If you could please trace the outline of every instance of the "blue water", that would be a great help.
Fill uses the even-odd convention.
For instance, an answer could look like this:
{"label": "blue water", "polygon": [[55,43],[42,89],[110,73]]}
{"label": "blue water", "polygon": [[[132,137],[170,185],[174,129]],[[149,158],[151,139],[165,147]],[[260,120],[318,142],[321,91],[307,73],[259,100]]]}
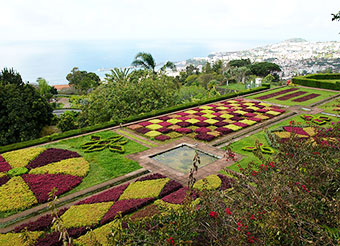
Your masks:
{"label": "blue water", "polygon": [[98,72],[98,69],[104,68],[123,67],[129,66],[137,53],[142,51],[151,53],[158,64],[168,60],[173,62],[186,60],[195,57],[207,57],[209,53],[217,51],[231,51],[245,48],[256,47],[257,45],[268,44],[258,41],[235,41],[231,42],[219,41],[171,41],[153,40],[131,41],[124,40],[116,41],[30,41],[0,42],[0,68],[7,67],[12,67],[20,73],[24,81],[35,82],[38,77],[42,77],[46,79],[50,85],[57,84],[67,84],[66,75],[70,72],[73,67],[79,67],[80,69],[97,73],[100,77],[104,77],[106,72]]}

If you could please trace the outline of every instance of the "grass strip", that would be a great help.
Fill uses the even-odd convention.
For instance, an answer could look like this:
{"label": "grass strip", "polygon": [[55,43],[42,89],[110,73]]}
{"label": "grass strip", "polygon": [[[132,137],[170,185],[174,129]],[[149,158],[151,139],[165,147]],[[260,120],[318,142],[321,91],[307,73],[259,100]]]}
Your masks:
{"label": "grass strip", "polygon": [[127,136],[131,138],[147,145],[152,147],[156,147],[159,146],[155,144],[140,138],[126,131],[119,129],[115,131],[117,131],[117,132]]}

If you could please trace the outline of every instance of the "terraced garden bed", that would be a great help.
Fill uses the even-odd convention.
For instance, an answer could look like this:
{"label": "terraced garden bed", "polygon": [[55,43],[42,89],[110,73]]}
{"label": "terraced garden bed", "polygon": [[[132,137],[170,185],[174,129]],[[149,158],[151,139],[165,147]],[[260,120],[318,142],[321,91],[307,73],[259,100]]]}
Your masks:
{"label": "terraced garden bed", "polygon": [[[183,205],[188,195],[188,189],[176,182],[160,174],[152,174],[141,178],[132,183],[129,183],[115,187],[81,201],[67,209],[60,210],[58,213],[67,229],[69,234],[75,241],[76,245],[92,245],[94,235],[101,244],[107,244],[107,236],[115,226],[115,218],[120,212],[124,215],[133,213],[131,219],[138,219],[158,213],[166,212],[170,208],[175,208]],[[22,230],[26,228],[26,234],[37,240],[33,245],[63,245],[59,240],[59,233],[54,232],[54,227],[52,215],[47,215],[41,217],[35,221],[19,226],[12,232],[5,234],[0,234],[0,243],[2,246],[19,245],[23,243],[22,234]],[[197,191],[201,189],[218,189],[223,190],[231,188],[232,179],[219,174],[207,176],[206,181],[201,180],[196,183],[194,187],[195,190],[190,196],[192,202],[198,203],[199,194]],[[92,228],[93,232],[89,232]]]}
{"label": "terraced garden bed", "polygon": [[340,98],[338,98],[336,99],[331,101],[325,104],[318,106],[319,108],[323,109],[323,112],[337,115],[340,115]]}
{"label": "terraced garden bed", "polygon": [[128,128],[138,134],[160,141],[164,141],[181,137],[184,135],[195,139],[209,142],[217,138],[242,129],[279,115],[285,112],[285,110],[279,107],[264,103],[241,99],[236,99],[202,106],[192,109],[146,121],[128,126]]}
{"label": "terraced garden bed", "polygon": [[[85,153],[85,149],[81,147],[91,137],[88,136],[62,141],[58,143],[47,145],[43,147],[36,147],[3,153],[0,157],[0,217],[4,218],[37,205],[46,203],[48,199],[48,194],[53,187],[57,188],[57,196],[65,195],[120,176],[140,168],[137,162],[125,158],[124,156],[130,154],[146,150],[147,148],[130,140],[125,145],[126,149],[125,153],[111,152],[108,148],[98,152]],[[110,131],[99,133],[103,138],[115,137],[118,135]]]}
{"label": "terraced garden bed", "polygon": [[339,92],[329,91],[325,91],[312,88],[293,87],[293,88],[284,87],[282,88],[272,90],[262,93],[246,97],[246,98],[251,99],[262,100],[268,102],[273,103],[290,106],[299,105],[309,105],[328,98],[337,94]]}

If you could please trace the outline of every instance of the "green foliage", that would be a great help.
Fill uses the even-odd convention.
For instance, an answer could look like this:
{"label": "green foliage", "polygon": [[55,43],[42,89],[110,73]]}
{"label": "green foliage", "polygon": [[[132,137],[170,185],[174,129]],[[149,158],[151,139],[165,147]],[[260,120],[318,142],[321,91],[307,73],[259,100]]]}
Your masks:
{"label": "green foliage", "polygon": [[57,127],[63,132],[75,129],[79,128],[78,127],[77,119],[79,115],[79,112],[71,111],[65,111],[65,113],[60,115],[58,119]]}
{"label": "green foliage", "polygon": [[[191,102],[196,102],[209,98],[209,91],[204,88],[200,86],[192,85],[194,86],[182,86],[176,95],[176,104],[179,104]],[[188,77],[188,78],[192,76],[198,76],[196,75],[192,75]]]}
{"label": "green foliage", "polygon": [[28,169],[24,167],[16,167],[18,168],[14,168],[10,170],[9,170],[7,174],[11,177],[18,176],[22,176],[20,175],[24,174],[28,172]]}
{"label": "green foliage", "polygon": [[51,88],[55,88],[50,86],[49,86],[47,82],[44,78],[38,78],[37,80],[39,88],[40,95],[46,99],[47,100],[51,99],[53,95],[52,92],[56,92]]}
{"label": "green foliage", "polygon": [[251,62],[249,58],[247,59],[238,59],[229,61],[228,65],[232,67],[244,67],[250,65],[251,63]]}
{"label": "green foliage", "polygon": [[66,78],[69,82],[69,84],[74,86],[77,90],[81,91],[81,93],[86,94],[88,93],[89,89],[94,88],[96,88],[100,83],[100,79],[95,73],[83,71],[80,71],[78,67],[74,67],[71,72],[66,77]]}
{"label": "green foliage", "polygon": [[106,139],[103,139],[99,136],[91,136],[90,139],[92,140],[86,143],[81,146],[84,151],[85,152],[89,152],[100,151],[106,148],[110,148],[108,149],[113,152],[124,153],[125,151],[124,145],[129,141],[125,139],[123,139],[123,136],[116,136],[110,137]]}
{"label": "green foliage", "polygon": [[41,131],[44,126],[50,124],[53,115],[52,113],[53,109],[46,100],[46,99],[40,96],[38,91],[30,85],[23,83],[20,75],[12,70],[7,70],[5,69],[0,72],[0,145],[5,145],[18,142],[30,140],[39,137]]}
{"label": "green foliage", "polygon": [[327,89],[336,90],[340,90],[340,75],[339,73],[337,74],[315,74],[297,77],[294,77],[292,80],[293,83],[305,86],[312,87]]}
{"label": "green foliage", "polygon": [[154,59],[150,53],[140,52],[136,55],[136,56],[134,61],[133,61],[131,65],[136,67],[140,67],[146,70],[150,70],[154,72],[156,65],[156,63]]}
{"label": "green foliage", "polygon": [[250,66],[250,69],[253,74],[259,76],[264,77],[271,73],[277,72],[281,71],[280,67],[277,64],[268,62],[257,62],[259,63],[255,63]]}
{"label": "green foliage", "polygon": [[332,16],[332,21],[337,21],[335,20],[340,21],[340,11],[336,14],[332,14],[333,18]]}

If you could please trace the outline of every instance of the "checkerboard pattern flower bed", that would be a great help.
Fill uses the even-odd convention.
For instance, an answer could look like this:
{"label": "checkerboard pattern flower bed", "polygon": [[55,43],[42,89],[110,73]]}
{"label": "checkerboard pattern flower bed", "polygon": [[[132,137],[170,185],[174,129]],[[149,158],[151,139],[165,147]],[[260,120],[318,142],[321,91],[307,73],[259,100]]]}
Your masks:
{"label": "checkerboard pattern flower bed", "polygon": [[83,178],[86,176],[89,170],[89,163],[77,153],[72,151],[61,149],[29,148],[20,150],[8,152],[0,155],[0,212],[4,213],[8,212],[24,210],[37,204],[47,202],[49,193],[53,187],[57,188],[57,195],[60,195],[72,189],[81,183]]}
{"label": "checkerboard pattern flower bed", "polygon": [[[117,214],[120,212],[124,215],[135,211],[149,204],[157,199],[168,195],[182,188],[181,184],[162,175],[156,173],[138,179],[134,182],[121,185],[110,189],[79,202],[67,209],[62,209],[59,213],[69,233],[73,238],[77,238],[83,235],[92,228],[100,227],[95,230],[102,230],[108,226],[112,226],[112,222]],[[13,237],[15,241],[17,237],[12,235],[20,235],[20,233],[26,226],[29,233],[39,233],[39,237],[36,245],[60,245],[58,234],[50,233],[53,228],[52,219],[51,215],[41,216],[38,220],[20,226],[14,229],[14,233],[0,234],[0,241],[6,238]],[[12,240],[8,240],[8,245],[14,245]]]}
{"label": "checkerboard pattern flower bed", "polygon": [[285,112],[285,110],[276,106],[269,104],[243,99],[234,99],[212,104],[210,104],[187,110],[178,113],[160,117],[128,126],[128,128],[138,133],[157,140],[163,141],[184,136],[188,136],[200,140],[207,141],[211,141],[217,138],[235,131],[237,131],[265,120],[272,118]]}

